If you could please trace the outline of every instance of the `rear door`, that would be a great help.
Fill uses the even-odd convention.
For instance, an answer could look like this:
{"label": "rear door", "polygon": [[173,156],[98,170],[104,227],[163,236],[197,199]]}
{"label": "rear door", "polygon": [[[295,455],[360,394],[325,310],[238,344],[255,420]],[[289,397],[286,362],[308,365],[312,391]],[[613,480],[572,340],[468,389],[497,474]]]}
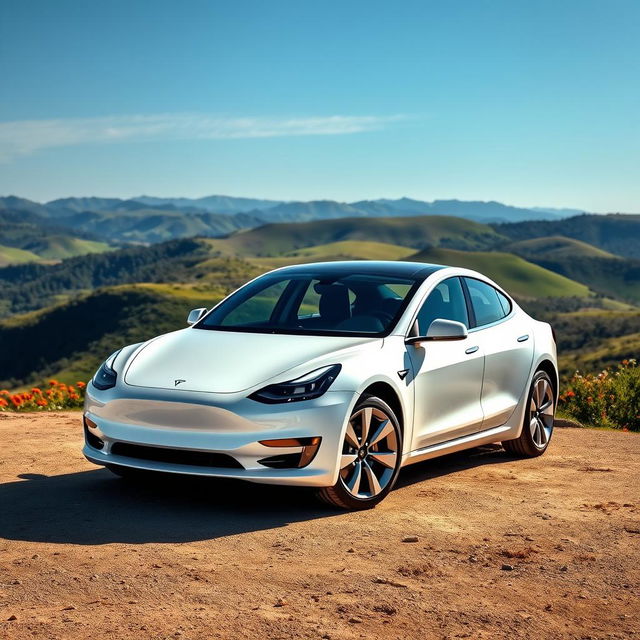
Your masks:
{"label": "rear door", "polygon": [[474,328],[469,332],[469,339],[478,344],[484,355],[484,373],[482,387],[481,401],[484,418],[482,430],[503,425],[512,414],[526,388],[533,359],[534,341],[531,320],[526,314],[516,312],[509,298],[488,283],[477,279],[467,277],[463,278],[472,312]]}

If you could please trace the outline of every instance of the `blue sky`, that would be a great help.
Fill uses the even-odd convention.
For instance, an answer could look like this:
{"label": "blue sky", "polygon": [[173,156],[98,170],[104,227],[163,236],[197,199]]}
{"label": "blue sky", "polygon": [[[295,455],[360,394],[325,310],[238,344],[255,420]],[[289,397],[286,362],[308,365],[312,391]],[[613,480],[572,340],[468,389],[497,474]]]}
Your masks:
{"label": "blue sky", "polygon": [[16,194],[41,200],[70,195],[131,196],[143,194],[197,196],[215,193],[284,199],[356,199],[383,197],[493,199],[517,205],[574,207],[597,211],[640,211],[640,2],[633,0],[384,1],[164,1],[3,0],[0,4],[0,194]]}

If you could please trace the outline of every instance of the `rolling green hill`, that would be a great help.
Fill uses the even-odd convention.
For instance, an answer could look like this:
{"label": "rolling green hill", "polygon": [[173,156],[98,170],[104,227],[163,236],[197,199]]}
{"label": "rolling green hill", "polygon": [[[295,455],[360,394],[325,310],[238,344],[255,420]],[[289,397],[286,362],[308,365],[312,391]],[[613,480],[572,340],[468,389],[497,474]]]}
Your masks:
{"label": "rolling green hill", "polygon": [[27,244],[28,249],[38,257],[45,260],[61,260],[72,257],[80,256],[92,253],[99,253],[112,250],[114,248],[105,243],[64,235],[51,235]]}
{"label": "rolling green hill", "polygon": [[33,252],[13,247],[4,246],[0,245],[0,267],[28,262],[39,261],[41,258]]}
{"label": "rolling green hill", "polygon": [[550,271],[512,254],[499,252],[471,252],[437,248],[421,251],[408,259],[424,262],[451,265],[476,270],[486,275],[502,286],[516,297],[538,298],[547,297],[586,297],[590,294],[587,287]]}
{"label": "rolling green hill", "polygon": [[492,247],[505,240],[489,226],[459,218],[440,216],[389,218],[346,218],[298,223],[269,224],[253,229],[236,233],[224,239],[213,239],[209,241],[211,248],[226,255],[259,256],[280,256],[305,248],[339,242],[354,241],[377,242],[419,249],[434,246],[446,247],[467,250],[477,250]]}
{"label": "rolling green hill", "polygon": [[640,215],[620,214],[608,215],[583,215],[556,221],[533,221],[492,225],[497,232],[516,241],[553,236],[562,236],[579,240],[616,255],[640,259]]}
{"label": "rolling green hill", "polygon": [[508,244],[507,249],[545,268],[584,284],[597,293],[633,303],[640,303],[640,259],[628,258],[613,255],[586,243],[571,238],[555,237],[542,237]]}
{"label": "rolling green hill", "polygon": [[614,258],[614,255],[587,243],[573,238],[569,238],[562,236],[548,236],[511,243],[504,248],[509,251],[526,258],[564,258],[581,257]]}

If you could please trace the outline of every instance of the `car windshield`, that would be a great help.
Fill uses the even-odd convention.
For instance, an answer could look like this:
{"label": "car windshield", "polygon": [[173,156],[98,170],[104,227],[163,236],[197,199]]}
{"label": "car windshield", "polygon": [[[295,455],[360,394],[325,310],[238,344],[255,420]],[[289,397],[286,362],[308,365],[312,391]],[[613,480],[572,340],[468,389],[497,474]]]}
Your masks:
{"label": "car windshield", "polygon": [[324,273],[282,273],[267,274],[250,283],[222,302],[194,327],[202,329],[247,332],[321,335],[383,336],[387,334],[395,325],[420,283],[417,279],[365,273],[356,273],[328,275]]}

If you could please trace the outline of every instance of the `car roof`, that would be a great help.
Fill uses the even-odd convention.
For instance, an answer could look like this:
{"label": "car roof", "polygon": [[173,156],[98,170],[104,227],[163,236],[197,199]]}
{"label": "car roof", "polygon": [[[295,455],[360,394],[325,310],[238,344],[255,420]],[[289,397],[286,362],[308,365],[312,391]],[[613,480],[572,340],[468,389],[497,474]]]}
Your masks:
{"label": "car roof", "polygon": [[295,265],[279,268],[277,272],[285,272],[293,274],[308,274],[312,272],[315,275],[330,277],[336,277],[354,274],[372,275],[394,277],[403,277],[420,280],[424,280],[435,272],[447,267],[443,265],[404,261],[389,261],[356,260],[352,261],[344,261],[309,263]]}

